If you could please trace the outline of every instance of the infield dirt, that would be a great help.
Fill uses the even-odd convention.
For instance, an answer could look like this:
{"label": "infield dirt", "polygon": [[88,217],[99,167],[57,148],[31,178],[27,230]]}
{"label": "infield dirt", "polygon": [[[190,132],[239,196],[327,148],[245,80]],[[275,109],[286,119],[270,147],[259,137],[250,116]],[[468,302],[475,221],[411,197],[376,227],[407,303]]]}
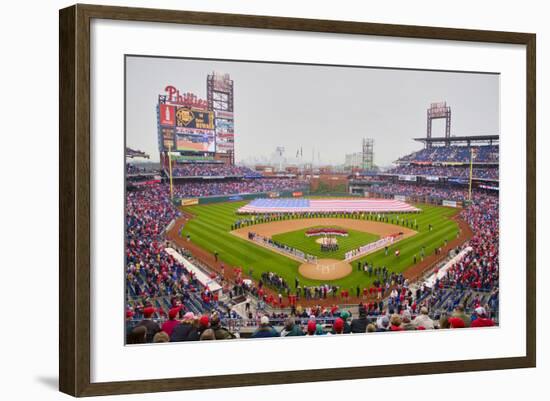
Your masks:
{"label": "infield dirt", "polygon": [[[392,234],[403,233],[402,239],[415,235],[417,232],[408,228],[400,227],[390,224],[376,221],[332,218],[317,218],[311,219],[285,220],[259,224],[231,231],[232,234],[251,242],[259,246],[265,246],[260,243],[253,241],[248,238],[248,233],[253,232],[264,237],[270,238],[275,235],[288,232],[312,227],[327,226],[336,226],[347,229],[366,232],[380,236],[381,238]],[[350,262],[366,255],[362,254],[348,261],[332,259],[318,259],[316,263],[303,263],[299,268],[299,272],[305,277],[317,280],[336,280],[347,276],[353,271]],[[293,258],[292,256],[285,254],[285,256]],[[269,248],[273,251],[277,252],[275,249]],[[371,252],[376,252],[376,249]]]}
{"label": "infield dirt", "polygon": [[406,238],[416,234],[416,231],[411,229],[386,223],[368,220],[362,220],[335,218],[314,218],[310,219],[287,220],[258,224],[231,231],[231,233],[245,239],[248,239],[248,233],[251,231],[262,236],[270,238],[274,235],[306,228],[320,226],[336,226],[353,230],[371,233],[383,237],[400,232],[404,233],[402,238]]}

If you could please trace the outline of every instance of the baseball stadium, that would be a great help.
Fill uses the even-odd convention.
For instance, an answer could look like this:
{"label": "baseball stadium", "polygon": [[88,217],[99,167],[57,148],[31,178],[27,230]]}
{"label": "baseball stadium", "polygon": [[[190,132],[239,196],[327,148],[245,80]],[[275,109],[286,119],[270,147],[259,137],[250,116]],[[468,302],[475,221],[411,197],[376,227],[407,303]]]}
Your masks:
{"label": "baseball stadium", "polygon": [[[249,165],[236,163],[236,119],[245,117],[234,112],[234,83],[229,74],[211,73],[206,76],[206,100],[194,93],[183,93],[170,84],[155,100],[158,147],[160,163],[147,163],[151,155],[126,143],[126,344],[319,335],[336,335],[409,330],[433,330],[498,326],[499,318],[499,135],[451,136],[451,105],[444,102],[427,104],[427,131],[410,137],[411,146],[422,147],[395,160],[391,168],[382,169],[374,165],[375,141],[365,137],[342,166],[280,163]],[[432,136],[432,120],[445,120],[445,136]]]}

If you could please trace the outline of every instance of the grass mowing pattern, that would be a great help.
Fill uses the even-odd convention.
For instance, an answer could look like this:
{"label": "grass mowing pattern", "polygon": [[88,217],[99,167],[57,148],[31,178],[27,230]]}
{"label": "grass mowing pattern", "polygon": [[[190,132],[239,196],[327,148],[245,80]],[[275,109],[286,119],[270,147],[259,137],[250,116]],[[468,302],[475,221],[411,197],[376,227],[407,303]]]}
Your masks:
{"label": "grass mowing pattern", "polygon": [[328,252],[322,252],[319,244],[315,241],[324,236],[315,236],[307,237],[305,233],[309,230],[316,228],[335,228],[342,229],[342,228],[334,226],[324,227],[326,226],[318,227],[313,227],[275,235],[271,238],[276,241],[300,250],[306,253],[322,258],[329,258],[341,260],[345,259],[345,253],[351,250],[375,241],[379,239],[380,236],[370,233],[346,229],[343,229],[349,233],[347,237],[341,236],[334,236],[338,243],[339,247],[338,251]]}
{"label": "grass mowing pattern", "polygon": [[[210,252],[218,252],[221,260],[227,264],[243,267],[246,273],[251,266],[253,270],[253,276],[257,281],[263,271],[269,271],[276,272],[292,285],[295,277],[299,276],[301,285],[319,285],[322,281],[307,279],[298,274],[299,263],[293,260],[230,234],[231,224],[235,222],[238,218],[236,210],[249,202],[242,201],[201,205],[186,207],[186,211],[195,215],[182,230],[184,235],[189,234],[193,242]],[[377,266],[386,266],[391,271],[399,273],[404,271],[413,264],[414,254],[419,259],[422,246],[426,246],[426,256],[434,253],[435,248],[442,246],[445,240],[449,241],[457,237],[458,231],[458,225],[450,217],[457,213],[458,209],[427,205],[415,205],[423,211],[414,215],[404,214],[403,218],[415,218],[419,226],[417,234],[401,241],[389,248],[389,255],[385,257],[383,249],[358,260],[362,262],[367,260]],[[344,288],[354,288],[358,285],[362,287],[371,285],[374,278],[369,278],[367,274],[356,270],[357,261],[353,261],[353,272],[346,277],[330,282]],[[393,255],[396,249],[400,250],[401,255],[398,259]],[[428,224],[432,224],[434,230],[428,231]],[[390,219],[400,214],[391,214]],[[250,230],[254,230],[253,225]]]}

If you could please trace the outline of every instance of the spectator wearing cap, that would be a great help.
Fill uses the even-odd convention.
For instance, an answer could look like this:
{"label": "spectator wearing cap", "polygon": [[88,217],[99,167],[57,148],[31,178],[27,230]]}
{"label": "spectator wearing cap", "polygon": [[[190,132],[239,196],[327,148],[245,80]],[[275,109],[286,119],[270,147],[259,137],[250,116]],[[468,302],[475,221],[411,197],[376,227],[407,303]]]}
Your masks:
{"label": "spectator wearing cap", "polygon": [[200,339],[199,326],[198,321],[194,316],[193,312],[187,312],[183,317],[182,322],[175,326],[170,337],[171,337],[171,342],[192,341],[197,341]]}
{"label": "spectator wearing cap", "polygon": [[126,314],[126,335],[128,335],[132,331],[135,326],[135,325],[132,319],[133,319],[134,313],[131,309],[127,309]]}
{"label": "spectator wearing cap", "polygon": [[263,315],[260,319],[260,325],[251,336],[253,338],[261,338],[278,337],[279,333],[270,325],[269,317],[265,315]]}
{"label": "spectator wearing cap", "polygon": [[314,320],[309,320],[307,326],[307,335],[310,336],[315,335],[316,327],[316,321]]}
{"label": "spectator wearing cap", "polygon": [[348,322],[349,316],[350,318],[350,313],[346,310],[345,310],[340,313],[340,317],[344,322],[344,327],[343,332],[344,334],[348,334],[352,332],[351,326]]}
{"label": "spectator wearing cap", "polygon": [[144,308],[142,312],[143,312],[144,319],[137,324],[137,326],[143,326],[147,329],[146,342],[148,343],[152,343],[154,335],[161,330],[160,326],[152,319],[152,315],[157,311],[154,307],[149,306]]}
{"label": "spectator wearing cap", "polygon": [[367,314],[366,310],[364,306],[360,306],[362,307],[359,307],[359,317],[355,319],[352,320],[351,325],[351,332],[354,333],[364,333],[366,332],[366,328],[369,322],[367,318]]}
{"label": "spectator wearing cap", "polygon": [[390,322],[388,316],[384,315],[383,316],[379,316],[376,323],[376,332],[383,332],[388,331],[389,326]]}
{"label": "spectator wearing cap", "polygon": [[427,330],[431,330],[435,328],[434,323],[432,319],[428,316],[428,311],[427,307],[423,307],[420,309],[420,313],[412,322],[412,324],[417,328],[420,326]]}
{"label": "spectator wearing cap", "polygon": [[165,343],[170,342],[170,338],[168,334],[166,332],[162,331],[159,332],[154,335],[153,339],[153,343]]}
{"label": "spectator wearing cap", "polygon": [[284,327],[280,334],[281,337],[296,336],[300,336],[304,335],[304,334],[300,326],[296,324],[295,319],[292,317],[288,317],[285,321]]}
{"label": "spectator wearing cap", "polygon": [[166,333],[169,337],[172,335],[174,328],[180,323],[176,319],[178,316],[180,310],[179,306],[175,308],[171,308],[168,313],[169,319],[162,325],[161,330]]}
{"label": "spectator wearing cap", "polygon": [[205,314],[200,317],[198,322],[199,324],[199,332],[201,333],[210,328],[210,320],[208,315]]}
{"label": "spectator wearing cap", "polygon": [[216,339],[219,340],[228,339],[232,339],[236,338],[234,334],[233,334],[226,328],[221,326],[221,322],[218,313],[213,313],[211,317],[210,326],[210,327],[214,332]]}
{"label": "spectator wearing cap", "polygon": [[339,318],[337,318],[334,323],[333,326],[332,334],[343,334],[344,327],[344,323],[343,319]]}
{"label": "spectator wearing cap", "polygon": [[323,326],[320,324],[316,324],[315,335],[324,335],[327,333],[324,330]]}
{"label": "spectator wearing cap", "polygon": [[471,318],[466,314],[464,310],[464,306],[461,304],[457,305],[457,306],[452,314],[452,317],[455,317],[461,319],[466,327],[470,327],[471,323]]}
{"label": "spectator wearing cap", "polygon": [[487,318],[487,314],[485,308],[480,306],[475,309],[475,313],[476,319],[472,321],[471,326],[472,327],[490,327],[495,326],[495,324],[493,320],[489,318]]}

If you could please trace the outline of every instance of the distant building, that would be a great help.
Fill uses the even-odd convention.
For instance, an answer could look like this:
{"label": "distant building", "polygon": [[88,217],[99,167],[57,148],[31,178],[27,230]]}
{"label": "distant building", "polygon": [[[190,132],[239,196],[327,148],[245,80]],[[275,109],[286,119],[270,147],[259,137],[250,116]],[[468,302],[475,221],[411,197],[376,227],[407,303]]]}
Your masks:
{"label": "distant building", "polygon": [[349,170],[350,170],[354,168],[361,168],[363,164],[363,156],[362,152],[354,152],[356,153],[346,154],[345,157],[345,168]]}

